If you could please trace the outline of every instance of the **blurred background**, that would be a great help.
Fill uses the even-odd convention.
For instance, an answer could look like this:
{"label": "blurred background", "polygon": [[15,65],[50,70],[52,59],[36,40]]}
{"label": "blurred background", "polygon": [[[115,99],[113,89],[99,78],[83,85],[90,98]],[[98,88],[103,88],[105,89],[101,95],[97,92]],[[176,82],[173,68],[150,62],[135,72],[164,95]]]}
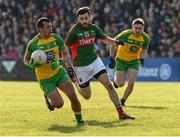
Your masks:
{"label": "blurred background", "polygon": [[[33,71],[25,67],[22,62],[24,51],[28,41],[37,34],[35,23],[37,19],[43,16],[48,17],[52,20],[54,32],[58,34],[64,39],[67,33],[67,32],[76,21],[75,13],[78,8],[84,6],[89,6],[91,9],[91,21],[96,24],[107,34],[112,37],[114,37],[123,30],[131,27],[131,23],[134,18],[140,17],[144,19],[145,23],[145,30],[151,37],[151,41],[148,52],[150,56],[146,60],[145,67],[140,69],[139,75],[137,80],[142,81],[180,81],[180,0],[0,0],[0,76],[0,80],[16,80],[20,81],[25,80],[35,80]],[[103,44],[97,39],[95,46],[97,53],[103,60],[106,65],[108,62],[109,50],[109,46]],[[113,75],[113,71],[108,69],[108,72]]]}

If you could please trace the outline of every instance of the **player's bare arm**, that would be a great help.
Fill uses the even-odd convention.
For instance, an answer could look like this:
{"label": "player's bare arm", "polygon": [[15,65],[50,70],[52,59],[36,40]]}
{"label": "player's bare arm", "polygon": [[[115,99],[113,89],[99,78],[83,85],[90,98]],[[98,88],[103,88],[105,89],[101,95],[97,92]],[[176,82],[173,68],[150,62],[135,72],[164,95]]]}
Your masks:
{"label": "player's bare arm", "polygon": [[110,45],[110,53],[109,51],[110,55],[111,56],[115,56],[117,48],[116,49],[116,45]]}
{"label": "player's bare arm", "polygon": [[146,58],[148,56],[147,49],[143,49],[141,53],[141,58]]}
{"label": "player's bare arm", "polygon": [[108,36],[106,36],[106,38],[101,41],[103,42],[110,45],[114,46],[119,45],[124,45],[124,41],[121,39],[117,40]]}
{"label": "player's bare arm", "polygon": [[25,65],[26,66],[27,66],[30,60],[30,56],[29,56],[25,53],[23,60],[23,61]]}
{"label": "player's bare arm", "polygon": [[71,61],[70,60],[70,56],[67,48],[62,52],[63,58],[63,63],[67,63],[66,64],[68,68],[72,68],[73,67]]}
{"label": "player's bare arm", "polygon": [[106,38],[102,40],[102,42],[110,45],[115,46],[116,44],[116,40],[108,36],[106,36]]}

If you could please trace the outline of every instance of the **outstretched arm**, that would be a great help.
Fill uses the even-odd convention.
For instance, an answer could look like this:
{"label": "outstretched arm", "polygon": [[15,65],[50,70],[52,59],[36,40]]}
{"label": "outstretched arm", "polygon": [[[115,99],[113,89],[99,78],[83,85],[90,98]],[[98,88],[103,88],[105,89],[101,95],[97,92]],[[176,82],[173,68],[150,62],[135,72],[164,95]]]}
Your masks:
{"label": "outstretched arm", "polygon": [[116,40],[112,38],[107,36],[106,38],[102,40],[102,42],[109,45],[114,45],[112,46],[116,45]]}
{"label": "outstretched arm", "polygon": [[105,43],[106,43],[106,44],[115,46],[118,45],[124,45],[124,41],[121,39],[117,40],[110,37],[106,36],[106,38],[101,41]]}

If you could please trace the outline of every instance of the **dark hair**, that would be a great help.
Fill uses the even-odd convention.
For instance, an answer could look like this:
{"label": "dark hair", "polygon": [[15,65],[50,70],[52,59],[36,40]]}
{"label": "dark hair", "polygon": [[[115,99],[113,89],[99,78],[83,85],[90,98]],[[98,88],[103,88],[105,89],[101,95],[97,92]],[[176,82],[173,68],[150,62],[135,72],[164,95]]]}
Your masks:
{"label": "dark hair", "polygon": [[50,19],[49,19],[46,17],[41,17],[41,19],[40,17],[36,23],[36,27],[38,31],[38,28],[43,28],[43,22],[51,23],[49,22],[51,22]]}
{"label": "dark hair", "polygon": [[132,25],[138,24],[142,24],[144,27],[144,20],[141,18],[137,18],[133,20]]}
{"label": "dark hair", "polygon": [[84,7],[79,8],[76,13],[76,16],[80,16],[78,15],[83,14],[88,13],[90,16],[90,8],[88,6],[84,6]]}

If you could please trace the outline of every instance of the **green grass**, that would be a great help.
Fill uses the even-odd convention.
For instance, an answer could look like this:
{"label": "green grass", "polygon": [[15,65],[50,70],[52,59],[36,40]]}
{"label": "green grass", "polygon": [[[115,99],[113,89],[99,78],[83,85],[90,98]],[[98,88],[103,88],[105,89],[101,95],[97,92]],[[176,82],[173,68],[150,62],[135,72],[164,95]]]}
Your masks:
{"label": "green grass", "polygon": [[[128,100],[124,108],[127,112],[129,114],[136,116],[136,120],[132,121],[119,121],[117,115],[116,111],[107,94],[106,90],[100,84],[95,82],[91,84],[93,90],[91,99],[87,101],[85,100],[77,93],[82,105],[82,111],[84,119],[87,121],[88,125],[82,127],[76,126],[76,122],[73,114],[71,110],[69,101],[66,96],[62,93],[65,103],[62,109],[51,112],[48,111],[45,105],[43,95],[37,82],[4,82],[0,81],[0,136],[20,136],[24,135],[33,136],[41,135],[46,136],[113,136],[141,136],[139,135],[148,136],[180,136],[180,83],[140,83],[141,82],[136,83],[134,91]],[[122,97],[123,89],[118,89],[118,94]]]}

